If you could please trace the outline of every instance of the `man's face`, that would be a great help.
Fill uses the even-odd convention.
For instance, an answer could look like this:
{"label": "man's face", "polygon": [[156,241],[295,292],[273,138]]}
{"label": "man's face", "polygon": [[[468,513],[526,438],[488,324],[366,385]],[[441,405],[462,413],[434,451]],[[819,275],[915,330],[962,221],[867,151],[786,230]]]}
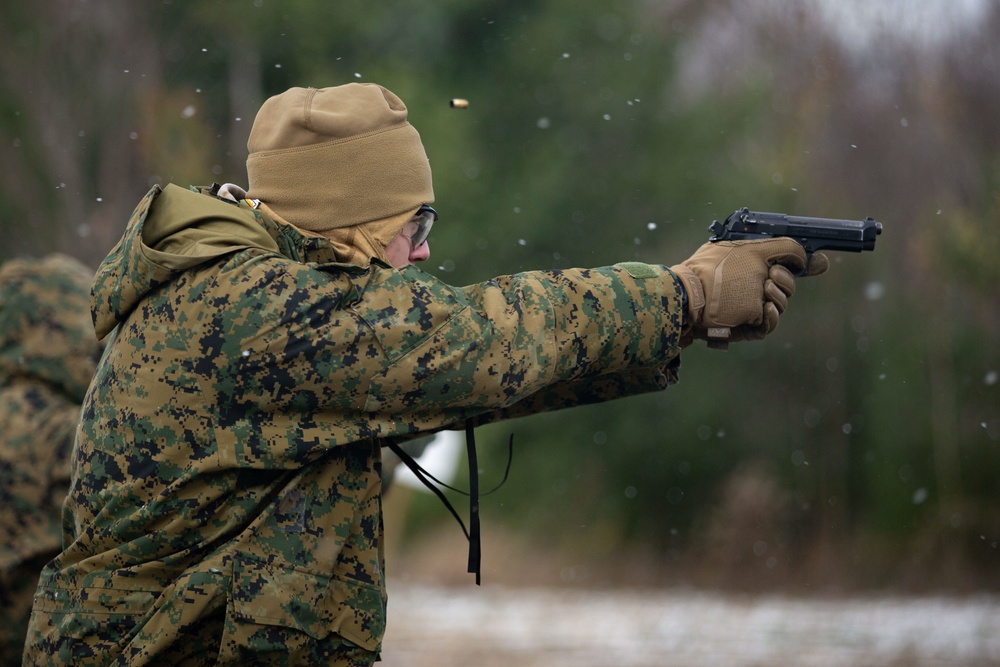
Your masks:
{"label": "man's face", "polygon": [[403,228],[400,233],[389,242],[385,249],[386,256],[391,266],[395,268],[399,268],[429,259],[430,254],[429,244],[426,240],[414,247],[412,240],[414,235],[418,233],[419,223],[415,220],[410,220]]}

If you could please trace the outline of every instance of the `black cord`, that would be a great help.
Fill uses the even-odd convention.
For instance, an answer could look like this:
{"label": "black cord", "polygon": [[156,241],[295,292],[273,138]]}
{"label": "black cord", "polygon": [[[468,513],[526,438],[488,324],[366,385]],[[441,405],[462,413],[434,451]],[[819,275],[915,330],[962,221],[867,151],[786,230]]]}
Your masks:
{"label": "black cord", "polygon": [[[474,427],[471,421],[466,423],[466,440],[469,468],[470,490],[466,492],[446,484],[429,473],[410,455],[399,444],[387,440],[386,445],[413,473],[419,481],[438,497],[459,524],[470,545],[469,549],[468,572],[476,574],[476,584],[481,586],[481,535],[479,509],[479,499],[496,491],[507,481],[512,464],[513,450],[513,433],[508,440],[508,459],[502,480],[487,493],[479,494],[478,460],[474,434]],[[439,486],[470,497],[470,515],[468,528]]]}

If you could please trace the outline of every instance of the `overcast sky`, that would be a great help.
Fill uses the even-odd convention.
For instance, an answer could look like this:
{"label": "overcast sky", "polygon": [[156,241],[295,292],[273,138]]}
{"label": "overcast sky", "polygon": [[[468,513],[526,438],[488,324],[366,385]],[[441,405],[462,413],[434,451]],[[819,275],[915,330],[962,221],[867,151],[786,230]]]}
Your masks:
{"label": "overcast sky", "polygon": [[824,15],[837,27],[845,42],[852,46],[863,47],[884,34],[896,35],[923,42],[931,47],[955,31],[961,31],[983,18],[993,0],[811,0],[817,3]]}

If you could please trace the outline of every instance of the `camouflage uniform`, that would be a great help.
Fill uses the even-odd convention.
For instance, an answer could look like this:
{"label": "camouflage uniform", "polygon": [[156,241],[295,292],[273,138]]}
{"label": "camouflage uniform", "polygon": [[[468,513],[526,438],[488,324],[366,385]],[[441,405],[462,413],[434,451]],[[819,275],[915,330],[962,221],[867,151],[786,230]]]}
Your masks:
{"label": "camouflage uniform", "polygon": [[[596,269],[522,273],[462,288],[452,287],[413,266],[394,270],[376,260],[366,267],[334,263],[330,244],[275,221],[256,210],[170,185],[152,190],[134,212],[124,236],[97,272],[93,300],[98,333],[114,332],[84,406],[64,524],[67,549],[44,570],[35,599],[26,664],[78,665],[213,664],[368,664],[376,659],[384,629],[386,600],[381,539],[380,449],[389,438],[399,441],[473,421],[477,423],[660,389],[673,378],[662,367],[676,356],[681,306],[676,279],[666,268],[636,263]],[[354,650],[354,663],[341,655]]]}
{"label": "camouflage uniform", "polygon": [[70,479],[69,456],[84,394],[95,371],[100,348],[89,313],[89,296],[92,273],[74,259],[56,254],[41,260],[16,259],[0,267],[0,666],[19,663],[34,593],[41,567],[62,549],[61,509]]}

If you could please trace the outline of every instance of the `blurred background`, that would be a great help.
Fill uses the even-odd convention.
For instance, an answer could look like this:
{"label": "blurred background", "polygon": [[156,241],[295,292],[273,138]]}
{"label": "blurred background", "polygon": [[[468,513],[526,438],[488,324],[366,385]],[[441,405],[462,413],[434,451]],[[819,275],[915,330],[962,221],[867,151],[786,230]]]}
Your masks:
{"label": "blurred background", "polygon": [[[508,437],[514,435],[514,457],[509,483],[483,501],[486,579],[573,586],[680,585],[738,591],[996,593],[1000,587],[1000,89],[1000,4],[986,0],[617,0],[327,2],[318,0],[38,0],[0,3],[0,258],[64,251],[95,268],[121,235],[132,208],[153,184],[245,183],[246,137],[261,101],[293,85],[324,87],[355,81],[382,83],[405,101],[432,163],[439,214],[426,269],[456,286],[522,270],[604,265],[626,260],[676,264],[708,239],[707,225],[739,208],[835,218],[875,217],[885,225],[874,253],[836,255],[827,276],[802,281],[779,330],[762,343],[735,345],[725,354],[698,346],[684,352],[680,384],[663,393],[495,425],[478,432],[484,488],[502,477]],[[400,487],[389,492],[390,576],[438,575],[467,583],[461,532],[435,498]],[[448,106],[456,96],[470,101],[463,111]]]}

